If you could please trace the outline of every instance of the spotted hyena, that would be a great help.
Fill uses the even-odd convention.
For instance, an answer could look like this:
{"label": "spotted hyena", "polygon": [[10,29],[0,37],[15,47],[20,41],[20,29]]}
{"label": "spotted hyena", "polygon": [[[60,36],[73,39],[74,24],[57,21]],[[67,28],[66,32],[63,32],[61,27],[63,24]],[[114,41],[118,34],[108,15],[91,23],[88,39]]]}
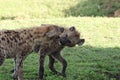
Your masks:
{"label": "spotted hyena", "polygon": [[[14,58],[15,65],[15,69],[13,74],[13,78],[17,78],[19,80],[23,80],[23,72],[22,70],[23,66],[23,62],[24,60],[27,56],[29,54],[33,51],[34,47],[34,46],[37,42],[41,42],[43,45],[47,43],[51,43],[51,39],[56,39],[58,36],[59,35],[64,31],[64,28],[60,27],[56,25],[49,25],[47,26],[40,26],[26,29],[12,30],[1,30],[0,33],[0,65],[2,65],[6,57],[7,58]],[[41,57],[44,51],[42,52],[42,51],[41,49],[41,55],[40,55]],[[45,50],[47,48],[43,49]]]}
{"label": "spotted hyena", "polygon": [[[85,40],[84,39],[80,39],[80,33],[77,31],[76,31],[75,27],[70,27],[69,29],[65,28],[67,29],[64,29],[64,32],[60,34],[58,38],[52,40],[51,43],[45,43],[42,45],[38,45],[42,43],[40,42],[38,42],[35,46],[34,48],[35,52],[39,52],[40,56],[40,61],[39,65],[40,63],[39,70],[39,80],[42,80],[43,79],[44,69],[44,60],[46,55],[50,56],[49,57],[49,67],[51,71],[58,75],[63,75],[61,76],[66,77],[65,71],[66,71],[67,64],[66,60],[62,57],[60,53],[62,49],[66,46],[70,47],[74,47],[76,44],[81,45],[83,44]],[[62,64],[63,65],[62,70],[63,71],[59,72],[55,70],[54,65],[55,59],[59,60]]]}

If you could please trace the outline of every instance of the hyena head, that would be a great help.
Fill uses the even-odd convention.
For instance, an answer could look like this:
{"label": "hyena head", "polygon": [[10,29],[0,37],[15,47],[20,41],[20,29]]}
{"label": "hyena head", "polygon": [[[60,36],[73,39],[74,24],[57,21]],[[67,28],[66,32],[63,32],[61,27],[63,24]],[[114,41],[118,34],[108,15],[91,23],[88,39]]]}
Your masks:
{"label": "hyena head", "polygon": [[64,30],[64,31],[60,36],[60,44],[66,46],[72,47],[76,45],[76,44],[81,45],[85,42],[85,39],[80,39],[80,33],[77,31],[76,30],[74,26],[73,26],[68,29]]}

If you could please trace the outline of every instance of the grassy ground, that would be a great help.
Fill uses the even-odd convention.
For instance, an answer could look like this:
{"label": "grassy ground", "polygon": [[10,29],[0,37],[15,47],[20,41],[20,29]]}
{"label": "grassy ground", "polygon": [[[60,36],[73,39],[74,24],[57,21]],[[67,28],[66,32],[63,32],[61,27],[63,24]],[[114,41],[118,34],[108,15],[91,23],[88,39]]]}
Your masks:
{"label": "grassy ground", "polygon": [[33,18],[31,19],[36,18],[52,18],[70,16],[108,16],[114,13],[114,11],[120,8],[120,5],[119,0],[29,0],[31,1],[27,0],[0,0],[0,19],[4,20],[5,19],[21,19],[28,18],[26,19]]}
{"label": "grassy ground", "polygon": [[[44,78],[46,80],[116,80],[116,79],[120,80],[120,22],[120,18],[109,18],[103,17],[105,18],[99,17],[80,17],[76,18],[70,17],[72,18],[66,18],[48,19],[44,19],[20,20],[4,20],[0,21],[0,29],[15,29],[19,28],[28,27],[36,25],[39,25],[43,23],[50,23],[57,24],[63,26],[69,26],[73,25],[76,26],[77,30],[81,32],[83,38],[87,39],[86,40],[85,44],[82,46],[78,46],[71,48],[66,47],[62,52],[62,54],[67,61],[68,63],[68,67],[66,72],[67,76],[67,78],[63,78],[60,76],[53,75],[50,70],[49,70],[47,65],[48,63],[48,57],[46,57],[45,67],[45,71]],[[37,80],[38,74],[37,76],[38,70],[38,55],[36,54],[30,54],[32,55],[28,56],[24,63],[24,80]],[[1,66],[0,67],[0,80],[12,80],[10,71],[13,67],[13,60],[11,59],[6,59],[5,63]],[[60,72],[61,66],[62,65],[58,62],[57,61],[55,66]]]}

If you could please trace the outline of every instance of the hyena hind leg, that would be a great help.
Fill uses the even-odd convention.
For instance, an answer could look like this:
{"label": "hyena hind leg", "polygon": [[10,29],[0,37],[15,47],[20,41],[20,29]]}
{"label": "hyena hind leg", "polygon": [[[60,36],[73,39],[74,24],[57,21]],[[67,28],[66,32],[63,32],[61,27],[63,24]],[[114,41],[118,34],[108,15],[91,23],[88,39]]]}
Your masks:
{"label": "hyena hind leg", "polygon": [[3,64],[5,59],[5,55],[1,53],[0,54],[0,66]]}
{"label": "hyena hind leg", "polygon": [[0,58],[0,67],[4,62],[5,58],[1,57]]}

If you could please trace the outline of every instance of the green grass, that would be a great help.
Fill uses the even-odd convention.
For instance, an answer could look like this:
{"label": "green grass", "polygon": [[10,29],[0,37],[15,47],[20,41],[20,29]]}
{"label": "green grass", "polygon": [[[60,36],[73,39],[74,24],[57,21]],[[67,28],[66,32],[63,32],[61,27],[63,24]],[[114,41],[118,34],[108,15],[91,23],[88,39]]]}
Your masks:
{"label": "green grass", "polygon": [[110,2],[110,0],[30,0],[31,1],[27,0],[19,0],[21,1],[17,0],[0,0],[0,18],[1,20],[8,19],[22,19],[45,18],[56,18],[72,16],[106,16],[113,15],[114,11],[120,8],[119,0],[111,0],[113,2]]}
{"label": "green grass", "polygon": [[[69,26],[73,25],[76,26],[77,30],[81,32],[81,37],[86,39],[86,41],[84,45],[82,46],[78,46],[71,48],[66,47],[62,52],[62,54],[67,61],[68,63],[68,67],[66,72],[67,76],[67,78],[64,78],[60,76],[57,76],[52,73],[51,72],[48,67],[48,57],[46,57],[45,67],[45,71],[44,78],[46,80],[110,80],[116,80],[118,76],[119,78],[120,76],[120,22],[120,18],[111,18],[103,17],[105,18],[99,17],[79,17],[77,18],[72,17],[68,18],[43,19],[19,20],[4,20],[0,21],[0,29],[16,29],[21,28],[34,26],[39,25],[43,23],[50,23],[59,25],[64,26]],[[32,55],[28,56],[24,63],[24,80],[37,80],[38,74],[38,55],[36,54],[30,54]],[[1,66],[0,67],[0,80],[12,80],[10,71],[13,67],[13,60],[11,59],[6,59],[5,63]],[[58,62],[56,62],[56,66],[55,64],[56,69],[60,71],[61,69],[61,64]]]}

